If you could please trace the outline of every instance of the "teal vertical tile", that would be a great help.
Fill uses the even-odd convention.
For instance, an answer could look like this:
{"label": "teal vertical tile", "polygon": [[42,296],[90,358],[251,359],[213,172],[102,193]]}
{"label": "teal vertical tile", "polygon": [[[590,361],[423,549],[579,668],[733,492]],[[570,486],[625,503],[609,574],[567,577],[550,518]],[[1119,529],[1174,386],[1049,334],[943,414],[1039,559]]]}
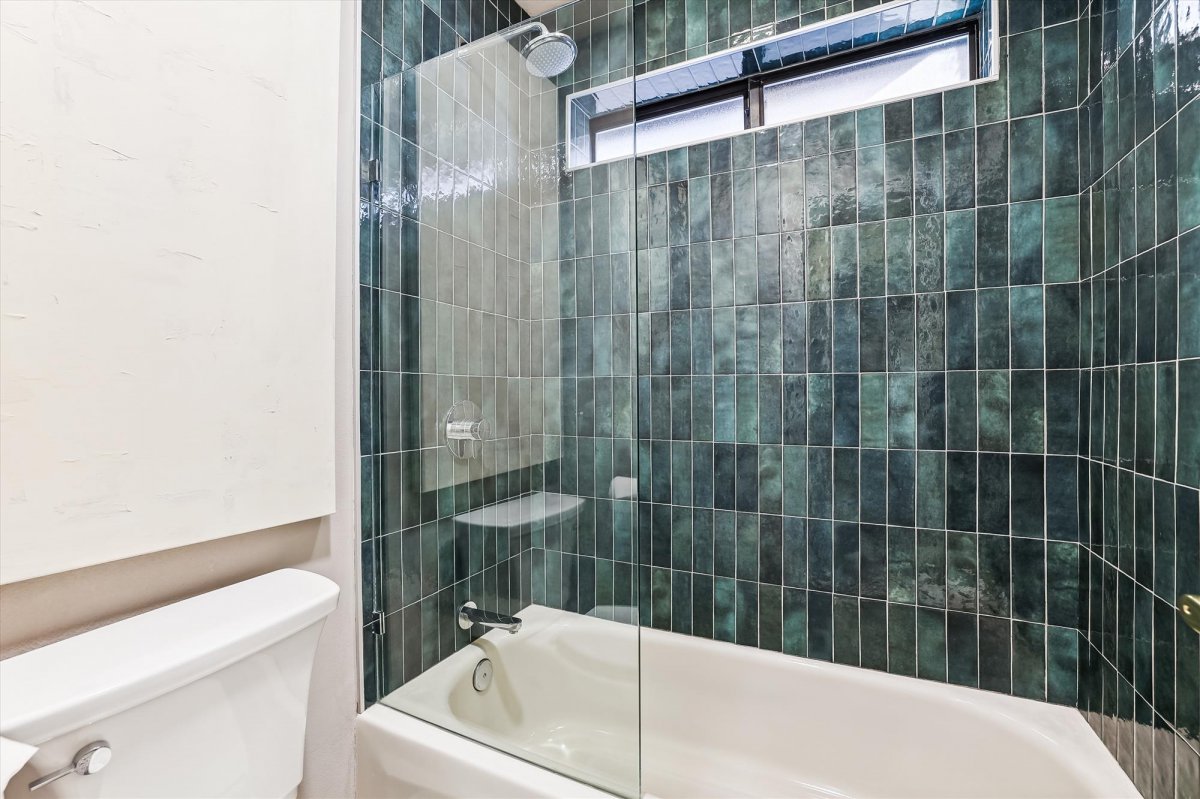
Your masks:
{"label": "teal vertical tile", "polygon": [[736,637],[737,584],[735,580],[718,576],[714,581],[714,639],[733,643]]}
{"label": "teal vertical tile", "polygon": [[1041,700],[1045,700],[1046,686],[1045,674],[1046,664],[1046,629],[1044,625],[1021,622],[1013,622],[1012,656],[1013,692],[1017,696]]}
{"label": "teal vertical tile", "polygon": [[1045,250],[1043,254],[1043,276],[1046,283],[1059,283],[1072,281],[1078,279],[1080,250],[1079,231],[1079,200],[1075,197],[1059,197],[1045,201],[1044,210],[1044,234]]}
{"label": "teal vertical tile", "polygon": [[1011,544],[1012,570],[1012,608],[1014,618],[1041,623],[1045,622],[1046,602],[1046,592],[1045,571],[1046,554],[1044,542],[1038,539],[1014,537]]}
{"label": "teal vertical tile", "polygon": [[913,260],[913,228],[911,219],[898,219],[887,222],[886,234],[887,290],[889,294],[908,294],[914,290]]}
{"label": "teal vertical tile", "polygon": [[894,218],[911,216],[913,207],[913,142],[908,137],[902,140],[889,142],[886,146],[886,208],[888,218]]}
{"label": "teal vertical tile", "polygon": [[1008,172],[1009,168],[1009,132],[1007,123],[1000,122],[976,128],[976,151],[977,163],[976,184],[976,195],[979,205],[988,205],[1004,203],[1009,200]]}
{"label": "teal vertical tile", "polygon": [[888,573],[887,596],[890,603],[916,604],[916,543],[915,532],[910,528],[888,527]]}
{"label": "teal vertical tile", "polygon": [[1011,355],[1010,362],[1014,369],[1036,369],[1044,366],[1043,303],[1042,286],[1034,285],[1014,287],[1010,292],[1011,325],[1010,336]]}
{"label": "teal vertical tile", "polygon": [[920,451],[918,455],[917,492],[917,524],[926,527],[941,528],[945,526],[945,499],[946,465],[944,453],[932,451]]}
{"label": "teal vertical tile", "polygon": [[[1200,403],[1192,402],[1181,402],[1178,410],[1177,433],[1178,448],[1176,480],[1181,484],[1192,487],[1200,487]],[[1180,397],[1200,397],[1200,360],[1188,359],[1178,362],[1178,393]]]}
{"label": "teal vertical tile", "polygon": [[828,299],[832,296],[831,275],[831,252],[830,235],[828,229],[817,229],[806,232],[806,262],[807,270],[806,283],[807,299],[812,300]]}
{"label": "teal vertical tile", "polygon": [[1045,382],[1044,373],[1039,369],[1028,370],[1014,370],[1011,374],[1010,388],[1011,426],[1011,447],[1014,452],[1031,453],[1043,452],[1046,426],[1045,399]]}
{"label": "teal vertical tile", "polygon": [[947,614],[946,637],[947,661],[947,681],[953,684],[978,687],[978,626],[976,617],[971,614],[951,612]]}
{"label": "teal vertical tile", "polygon": [[939,93],[913,98],[913,135],[917,137],[939,134],[943,131],[943,94]]}
{"label": "teal vertical tile", "polygon": [[1032,116],[1014,120],[1010,124],[1010,138],[1012,151],[1019,156],[1010,160],[1010,194],[1012,202],[1035,199],[1042,197],[1043,158],[1042,116]]}
{"label": "teal vertical tile", "polygon": [[836,152],[853,149],[856,145],[856,116],[852,111],[831,116],[829,120],[829,144],[831,152]]}
{"label": "teal vertical tile", "polygon": [[736,584],[736,643],[752,646],[757,646],[759,642],[759,585],[755,582],[744,581],[738,580]]}
{"label": "teal vertical tile", "polygon": [[917,530],[917,604],[928,607],[944,608],[946,599],[946,533],[941,530]]}
{"label": "teal vertical tile", "polygon": [[859,110],[856,114],[857,138],[857,143],[860,150],[868,149],[874,145],[881,145],[884,141],[884,109],[881,105]]}
{"label": "teal vertical tile", "polygon": [[856,151],[857,162],[856,166],[858,209],[857,218],[861,223],[884,219],[884,146],[862,147]]}
{"label": "teal vertical tile", "polygon": [[859,290],[858,263],[858,245],[857,228],[853,226],[832,227],[832,297],[837,298],[850,298],[858,296]]}
{"label": "teal vertical tile", "polygon": [[822,154],[804,159],[804,188],[807,208],[808,228],[830,225],[830,163],[828,155]]}
{"label": "teal vertical tile", "polygon": [[917,139],[913,145],[914,161],[913,166],[914,206],[916,214],[926,214],[940,212],[945,206],[943,171],[943,137],[938,134]]}
{"label": "teal vertical tile", "polygon": [[759,585],[758,611],[759,637],[758,643],[759,647],[766,650],[779,652],[783,651],[783,607],[782,590],[779,585]]}
{"label": "teal vertical tile", "polygon": [[980,664],[979,687],[988,690],[1010,693],[1013,686],[1013,666],[1012,623],[1007,619],[983,616],[979,618],[979,646]]}
{"label": "teal vertical tile", "polygon": [[1192,131],[1200,129],[1200,107],[1195,103],[1190,103],[1178,113],[1179,146],[1178,151],[1178,230],[1185,231],[1200,225],[1200,143],[1195,135],[1184,135],[1183,131]]}
{"label": "teal vertical tile", "polygon": [[946,605],[950,610],[970,612],[976,612],[978,563],[976,534],[963,532],[948,532],[946,540]]}
{"label": "teal vertical tile", "polygon": [[970,209],[945,214],[945,285],[947,289],[966,289],[975,287],[976,264],[975,259],[976,241],[975,212]]}
{"label": "teal vertical tile", "polygon": [[1044,192],[1045,196],[1052,197],[1074,194],[1079,190],[1080,182],[1079,122],[1075,110],[1069,110],[1046,115],[1044,119],[1043,130],[1045,152],[1054,155],[1045,161]]}
{"label": "teal vertical tile", "polygon": [[1008,283],[1009,265],[1008,261],[1009,233],[1009,206],[997,205],[979,209],[977,213],[976,226],[976,282],[980,287],[989,286],[1000,286]]}
{"label": "teal vertical tile", "polygon": [[1009,53],[1008,88],[1010,112],[1015,118],[1039,113],[1043,110],[1042,31],[1038,29],[1012,36],[1008,39]]}
{"label": "teal vertical tile", "polygon": [[859,297],[876,297],[886,294],[885,228],[882,222],[872,222],[857,226],[859,239],[858,244],[859,272]]}
{"label": "teal vertical tile", "polygon": [[917,677],[939,681],[946,681],[946,611],[931,608],[921,607],[917,609]]}
{"label": "teal vertical tile", "polygon": [[1076,23],[1072,21],[1066,24],[1061,24],[1046,28],[1043,32],[1043,70],[1045,77],[1044,101],[1046,111],[1061,110],[1075,105],[1078,97],[1078,36]]}
{"label": "teal vertical tile", "polygon": [[915,378],[912,374],[894,373],[889,375],[888,386],[888,445],[894,448],[914,448],[916,441],[915,398]]}
{"label": "teal vertical tile", "polygon": [[887,603],[862,599],[859,604],[860,666],[886,672],[888,663]]}
{"label": "teal vertical tile", "polygon": [[974,130],[969,128],[946,133],[944,144],[945,180],[945,206],[947,210],[956,210],[974,207],[976,201],[975,186],[976,155]]}
{"label": "teal vertical tile", "polygon": [[963,87],[946,92],[943,96],[943,121],[944,127],[947,132],[973,127],[975,123],[975,92],[974,87]]}
{"label": "teal vertical tile", "polygon": [[800,656],[806,656],[808,652],[807,637],[808,632],[807,603],[808,591],[792,588],[784,588],[782,593],[783,611],[783,651],[788,654]]}
{"label": "teal vertical tile", "polygon": [[916,676],[917,670],[916,609],[912,606],[894,605],[889,608],[888,621],[888,669],[890,673],[908,676]]}
{"label": "teal vertical tile", "polygon": [[[691,588],[690,604],[691,615],[690,624],[690,633],[698,637],[711,639],[714,634],[713,622],[714,618],[714,585],[712,576],[701,574],[691,574],[690,578]],[[681,604],[687,600],[681,597]]]}
{"label": "teal vertical tile", "polygon": [[1178,303],[1177,313],[1178,323],[1178,356],[1183,358],[1200,356],[1200,229],[1194,229],[1180,237],[1178,244],[1179,248]]}
{"label": "teal vertical tile", "polygon": [[888,393],[886,375],[881,373],[862,375],[860,382],[860,398],[859,402],[860,418],[859,426],[860,432],[860,445],[866,447],[887,447]]}
{"label": "teal vertical tile", "polygon": [[833,660],[838,663],[855,666],[860,665],[860,630],[858,601],[856,597],[833,595]]}
{"label": "teal vertical tile", "polygon": [[1011,606],[1011,586],[1010,543],[1007,537],[988,535],[979,535],[979,565],[978,584],[979,612],[994,616],[1008,617]]}
{"label": "teal vertical tile", "polygon": [[832,594],[816,591],[808,591],[808,629],[807,633],[808,643],[808,656],[817,659],[831,661],[833,656],[833,637]]}
{"label": "teal vertical tile", "polygon": [[1047,658],[1046,701],[1074,707],[1078,701],[1080,635],[1076,629],[1065,627],[1047,627],[1046,652]]}
{"label": "teal vertical tile", "polygon": [[850,224],[857,221],[857,196],[856,155],[854,150],[839,150],[830,155],[830,221],[832,225]]}

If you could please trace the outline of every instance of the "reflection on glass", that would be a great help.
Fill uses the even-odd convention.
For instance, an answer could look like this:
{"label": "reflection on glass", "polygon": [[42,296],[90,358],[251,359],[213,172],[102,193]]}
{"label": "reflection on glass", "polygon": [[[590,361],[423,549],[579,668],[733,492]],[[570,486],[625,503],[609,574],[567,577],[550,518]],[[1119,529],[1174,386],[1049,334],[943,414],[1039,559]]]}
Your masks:
{"label": "reflection on glass", "polygon": [[[744,130],[744,98],[737,96],[725,100],[636,121],[636,149],[639,154],[677,147],[687,143],[736,134]],[[634,122],[595,132],[593,160],[600,162],[634,155]]]}
{"label": "reflection on glass", "polygon": [[[525,35],[489,37],[412,67],[380,86],[379,281],[375,296],[379,367],[371,389],[377,434],[378,605],[387,615],[379,669],[381,702],[471,739],[616,794],[639,797],[638,597],[636,483],[636,354],[633,160],[607,166],[580,203],[579,188],[562,179],[563,105],[556,81],[532,75],[520,53]],[[521,618],[520,630],[459,628],[459,609],[470,600],[482,611]],[[485,690],[476,690],[472,673],[486,657],[493,675]]]}
{"label": "reflection on glass", "polygon": [[794,120],[821,116],[845,109],[877,104],[901,97],[910,96],[971,80],[969,36],[964,34],[917,47],[840,66],[767,85],[763,87],[764,121],[767,126],[779,125]]}

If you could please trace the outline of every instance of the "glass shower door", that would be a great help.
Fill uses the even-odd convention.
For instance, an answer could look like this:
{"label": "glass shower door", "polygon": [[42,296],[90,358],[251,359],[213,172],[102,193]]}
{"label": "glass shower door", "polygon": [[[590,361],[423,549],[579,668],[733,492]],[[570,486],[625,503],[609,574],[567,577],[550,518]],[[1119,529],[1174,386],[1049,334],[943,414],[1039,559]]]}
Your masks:
{"label": "glass shower door", "polygon": [[[623,76],[631,62],[630,9],[621,3],[579,2],[520,25],[418,64],[382,82],[378,197],[380,262],[375,319],[378,369],[372,376],[374,435],[378,435],[376,601],[387,622],[380,649],[381,702],[487,745],[621,796],[640,795],[639,762],[636,375],[633,159],[571,171],[566,168],[564,98],[579,86]],[[571,64],[557,76],[539,77],[564,65]]]}

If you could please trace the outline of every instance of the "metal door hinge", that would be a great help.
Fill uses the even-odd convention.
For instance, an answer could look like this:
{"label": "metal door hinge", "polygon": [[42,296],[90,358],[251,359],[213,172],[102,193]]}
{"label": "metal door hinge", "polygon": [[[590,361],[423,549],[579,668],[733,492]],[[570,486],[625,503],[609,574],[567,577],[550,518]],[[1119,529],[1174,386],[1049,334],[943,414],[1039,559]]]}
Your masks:
{"label": "metal door hinge", "polygon": [[377,636],[383,636],[386,632],[386,616],[382,611],[376,610],[371,613],[370,625],[372,633]]}
{"label": "metal door hinge", "polygon": [[362,169],[362,181],[369,183],[377,183],[380,179],[380,163],[378,159],[370,159],[363,164]]}

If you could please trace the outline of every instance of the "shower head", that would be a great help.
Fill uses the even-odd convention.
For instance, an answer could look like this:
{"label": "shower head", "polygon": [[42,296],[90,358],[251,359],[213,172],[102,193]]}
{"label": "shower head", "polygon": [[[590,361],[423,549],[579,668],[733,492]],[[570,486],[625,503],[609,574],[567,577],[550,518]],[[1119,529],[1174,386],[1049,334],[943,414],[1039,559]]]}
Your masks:
{"label": "shower head", "polygon": [[528,71],[536,77],[547,78],[556,76],[570,68],[577,54],[577,46],[570,36],[561,32],[548,32],[543,27],[543,32],[529,41],[522,50]]}
{"label": "shower head", "polygon": [[511,42],[520,36],[532,33],[536,35],[520,50],[528,71],[536,77],[550,78],[558,75],[569,69],[577,56],[577,46],[570,36],[561,32],[551,32],[542,22],[530,21],[510,29],[460,47],[455,52],[457,57],[462,58],[500,40]]}

